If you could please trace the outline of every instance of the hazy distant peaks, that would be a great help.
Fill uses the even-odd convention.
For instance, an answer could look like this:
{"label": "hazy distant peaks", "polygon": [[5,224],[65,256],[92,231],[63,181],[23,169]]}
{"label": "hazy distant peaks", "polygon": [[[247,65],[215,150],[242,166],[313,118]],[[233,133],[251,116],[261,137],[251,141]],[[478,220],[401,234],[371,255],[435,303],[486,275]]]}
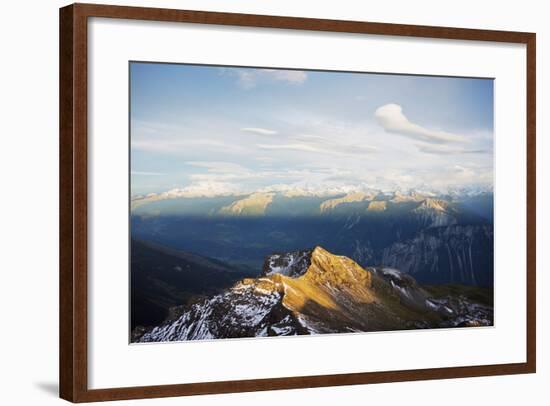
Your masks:
{"label": "hazy distant peaks", "polygon": [[368,210],[381,211],[387,208],[387,202],[395,204],[410,202],[424,202],[423,205],[427,208],[444,211],[448,201],[458,197],[470,197],[484,194],[492,193],[492,186],[479,186],[442,191],[418,190],[414,189],[406,190],[383,190],[371,188],[366,185],[354,186],[345,185],[337,187],[313,187],[309,186],[295,187],[288,185],[275,185],[249,192],[244,192],[227,188],[222,185],[209,184],[207,185],[172,189],[165,192],[134,196],[131,200],[131,210],[135,209],[146,204],[158,201],[176,199],[235,197],[235,201],[221,208],[219,214],[230,214],[245,215],[253,214],[260,215],[264,213],[277,196],[289,199],[307,197],[323,199],[318,207],[321,213],[332,211],[342,204],[369,202]]}
{"label": "hazy distant peaks", "polygon": [[391,200],[392,202],[397,203],[412,201],[421,201],[426,198],[435,195],[432,193],[427,192],[421,193],[413,190],[408,194],[403,194],[402,192],[398,191],[395,192],[393,197]]}

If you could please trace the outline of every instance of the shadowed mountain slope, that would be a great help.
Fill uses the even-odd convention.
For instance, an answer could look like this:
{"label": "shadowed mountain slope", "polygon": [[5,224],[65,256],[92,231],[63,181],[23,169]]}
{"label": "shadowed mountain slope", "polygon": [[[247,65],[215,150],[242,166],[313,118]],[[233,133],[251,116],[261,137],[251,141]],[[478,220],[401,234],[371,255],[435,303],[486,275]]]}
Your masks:
{"label": "shadowed mountain slope", "polygon": [[131,324],[133,329],[136,325],[147,326],[157,325],[169,317],[169,309],[174,306],[184,304],[218,293],[221,289],[229,287],[237,281],[251,274],[235,268],[220,261],[142,241],[131,240],[131,293]]}

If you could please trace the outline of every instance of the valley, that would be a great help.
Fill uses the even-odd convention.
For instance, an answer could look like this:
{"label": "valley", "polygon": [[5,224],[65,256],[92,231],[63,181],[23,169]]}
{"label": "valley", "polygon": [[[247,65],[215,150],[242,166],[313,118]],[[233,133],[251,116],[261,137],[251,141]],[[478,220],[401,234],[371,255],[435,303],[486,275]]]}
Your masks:
{"label": "valley", "polygon": [[260,192],[245,196],[202,198],[179,198],[153,201],[142,205],[132,212],[131,223],[133,238],[157,243],[161,245],[209,257],[259,273],[266,256],[276,252],[288,252],[318,245],[353,259],[362,266],[376,265],[403,268],[422,283],[456,283],[492,286],[493,229],[492,220],[492,207],[485,203],[493,198],[491,193],[448,195],[421,194],[417,191],[385,193],[371,191],[367,193],[352,192],[337,196],[293,195],[287,198],[287,193],[270,193],[267,201]]}

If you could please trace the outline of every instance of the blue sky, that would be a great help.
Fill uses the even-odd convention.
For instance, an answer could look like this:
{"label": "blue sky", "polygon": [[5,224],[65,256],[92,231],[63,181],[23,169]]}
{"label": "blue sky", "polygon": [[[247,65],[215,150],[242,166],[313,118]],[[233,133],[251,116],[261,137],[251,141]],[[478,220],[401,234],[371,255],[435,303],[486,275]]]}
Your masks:
{"label": "blue sky", "polygon": [[131,64],[131,181],[132,195],[164,192],[175,188],[181,195],[196,196],[246,193],[257,190],[277,190],[298,189],[322,192],[326,190],[375,188],[382,189],[424,188],[442,190],[464,186],[493,184],[493,80],[480,79],[287,70],[144,63]]}

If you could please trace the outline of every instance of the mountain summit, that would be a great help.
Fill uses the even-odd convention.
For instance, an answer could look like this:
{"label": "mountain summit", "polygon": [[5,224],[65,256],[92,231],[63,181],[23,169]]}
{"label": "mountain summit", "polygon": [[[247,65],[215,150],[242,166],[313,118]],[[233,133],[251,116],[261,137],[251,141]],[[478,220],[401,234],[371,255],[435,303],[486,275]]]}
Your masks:
{"label": "mountain summit", "polygon": [[[464,323],[493,324],[488,311],[483,311],[483,306],[471,303],[462,298],[450,300],[434,298],[411,277],[392,269],[363,268],[347,257],[335,255],[318,246],[313,249],[283,254],[274,254],[267,257],[261,277],[243,279],[228,290],[191,306],[178,318],[167,322],[143,334],[138,341],[173,341],[203,339],[270,336],[389,330],[436,327]],[[475,319],[466,319],[460,312],[469,305],[480,309]]]}

